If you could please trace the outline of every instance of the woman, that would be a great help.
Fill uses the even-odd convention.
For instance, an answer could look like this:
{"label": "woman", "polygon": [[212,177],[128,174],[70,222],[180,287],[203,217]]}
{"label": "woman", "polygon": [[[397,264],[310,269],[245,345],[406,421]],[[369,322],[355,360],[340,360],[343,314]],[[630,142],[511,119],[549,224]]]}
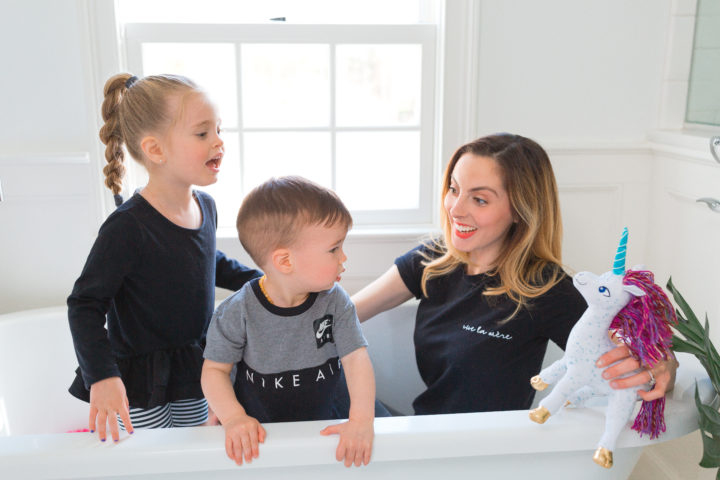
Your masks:
{"label": "woman", "polygon": [[[431,414],[526,409],[530,407],[534,393],[528,380],[539,372],[549,338],[563,348],[570,330],[587,306],[562,269],[561,254],[562,227],[555,179],[547,153],[534,141],[517,135],[497,134],[478,139],[458,148],[447,166],[442,185],[442,237],[425,243],[398,258],[385,274],[353,296],[360,320],[364,321],[413,297],[420,298],[414,336],[418,368],[427,388],[413,403],[416,414]],[[648,400],[661,397],[674,382],[675,360],[658,364],[651,373],[645,370],[625,378],[618,378],[640,367],[625,347],[619,347],[598,358],[598,367],[614,364],[603,373],[614,388],[624,388],[654,381],[654,388],[650,392],[640,391],[641,398]]]}

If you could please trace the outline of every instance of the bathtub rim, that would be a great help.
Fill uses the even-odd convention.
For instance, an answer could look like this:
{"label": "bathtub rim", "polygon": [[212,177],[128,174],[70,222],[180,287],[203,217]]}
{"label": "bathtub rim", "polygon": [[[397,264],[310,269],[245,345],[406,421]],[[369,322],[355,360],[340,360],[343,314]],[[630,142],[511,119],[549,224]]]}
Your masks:
{"label": "bathtub rim", "polygon": [[[139,431],[129,439],[125,434],[118,444],[98,442],[96,435],[88,433],[19,435],[0,438],[0,473],[8,472],[8,479],[16,476],[36,478],[90,478],[102,471],[116,475],[135,475],[171,472],[232,470],[238,468],[225,456],[223,427],[196,427],[184,429]],[[377,419],[375,445],[372,461],[376,463],[419,459],[538,453],[553,451],[594,451],[604,426],[604,408],[598,406],[582,409],[567,409],[543,425],[536,425],[529,421],[526,411],[519,411],[383,418]],[[261,458],[241,468],[249,469],[337,464],[334,455],[338,437],[321,437],[318,432],[333,421],[266,424],[269,441],[261,449]],[[693,355],[678,353],[679,366],[675,390],[668,394],[666,412],[667,432],[654,441],[625,429],[618,440],[618,449],[641,447],[679,438],[697,429],[697,414],[694,401],[695,381],[697,377],[702,401],[708,402],[715,394],[705,371]],[[49,307],[0,315],[0,326],[46,315],[55,315],[64,307]]]}
{"label": "bathtub rim", "polygon": [[[582,409],[568,409],[541,426],[528,420],[527,411],[494,412],[404,417],[378,418],[375,423],[376,434],[372,463],[439,458],[478,457],[494,455],[519,455],[563,451],[587,451],[589,462],[604,427],[604,408],[599,405]],[[10,476],[20,474],[34,478],[90,478],[103,471],[113,475],[145,475],[161,473],[233,470],[239,468],[225,456],[223,430],[220,426],[159,430],[139,430],[132,436],[124,434],[118,444],[98,442],[96,434],[84,433],[22,435],[0,438],[0,472],[6,472]],[[318,434],[321,429],[335,422],[327,421],[265,424],[269,439],[260,449],[260,457],[242,469],[253,469],[338,464],[334,457],[338,436],[324,437]],[[699,378],[698,385],[703,401],[709,400],[715,394],[709,381],[689,358],[680,357],[682,373],[674,391],[668,395],[666,410],[667,431],[658,439],[652,440],[626,428],[619,437],[615,457],[617,463],[623,460],[622,449],[647,446],[681,437],[697,429],[697,414],[694,402],[694,377]]]}

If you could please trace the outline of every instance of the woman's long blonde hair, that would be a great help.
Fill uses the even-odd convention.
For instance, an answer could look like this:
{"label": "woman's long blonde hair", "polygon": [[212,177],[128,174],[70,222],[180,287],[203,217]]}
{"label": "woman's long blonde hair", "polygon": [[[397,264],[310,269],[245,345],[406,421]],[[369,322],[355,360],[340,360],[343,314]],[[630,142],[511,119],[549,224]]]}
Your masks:
{"label": "woman's long blonde hair", "polygon": [[[508,195],[515,222],[508,232],[504,244],[492,270],[488,273],[498,278],[498,284],[486,290],[484,294],[490,296],[506,295],[517,304],[516,312],[526,304],[527,300],[542,295],[559,282],[563,275],[561,255],[562,224],[555,178],[548,155],[539,144],[522,136],[503,133],[483,137],[460,147],[454,154],[446,168],[442,185],[441,203],[449,190],[452,174],[459,159],[465,154],[493,158],[500,168],[503,183]],[[430,279],[448,274],[457,268],[468,264],[469,255],[456,249],[452,244],[451,237],[452,223],[443,205],[441,209],[441,223],[444,236],[431,245],[437,256],[426,258],[421,284],[423,292],[427,297],[427,283]]]}

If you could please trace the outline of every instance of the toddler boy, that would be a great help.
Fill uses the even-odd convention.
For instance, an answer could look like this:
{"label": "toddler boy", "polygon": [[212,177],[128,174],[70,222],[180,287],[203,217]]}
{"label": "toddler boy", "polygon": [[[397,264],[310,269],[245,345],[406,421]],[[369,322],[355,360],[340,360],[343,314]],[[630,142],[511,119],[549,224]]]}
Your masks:
{"label": "toddler boy", "polygon": [[[225,429],[227,455],[239,465],[258,457],[258,442],[263,444],[266,434],[260,423],[271,422],[332,419],[333,393],[342,367],[345,372],[351,402],[348,421],[324,428],[320,434],[340,434],[336,458],[347,466],[368,464],[372,451],[375,389],[374,375],[354,306],[346,292],[338,284],[346,257],[341,247],[352,224],[350,213],[334,192],[300,177],[282,177],[268,180],[247,195],[238,213],[237,226],[241,243],[265,275],[248,283],[220,305],[213,316],[208,332],[202,376],[202,388],[209,403]],[[236,364],[235,382],[230,379]]]}

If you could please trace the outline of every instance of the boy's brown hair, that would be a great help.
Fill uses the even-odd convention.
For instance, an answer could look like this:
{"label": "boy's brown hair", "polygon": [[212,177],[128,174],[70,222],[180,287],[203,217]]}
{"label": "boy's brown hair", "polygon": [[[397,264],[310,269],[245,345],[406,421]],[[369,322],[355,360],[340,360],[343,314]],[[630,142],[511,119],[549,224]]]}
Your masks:
{"label": "boy's brown hair", "polygon": [[273,177],[255,188],[245,197],[239,211],[236,224],[240,241],[255,263],[260,267],[267,262],[269,254],[278,248],[289,247],[294,243],[300,230],[305,226],[320,225],[330,227],[340,224],[349,229],[352,225],[352,218],[348,210],[335,192],[299,176],[285,176],[277,178]]}

